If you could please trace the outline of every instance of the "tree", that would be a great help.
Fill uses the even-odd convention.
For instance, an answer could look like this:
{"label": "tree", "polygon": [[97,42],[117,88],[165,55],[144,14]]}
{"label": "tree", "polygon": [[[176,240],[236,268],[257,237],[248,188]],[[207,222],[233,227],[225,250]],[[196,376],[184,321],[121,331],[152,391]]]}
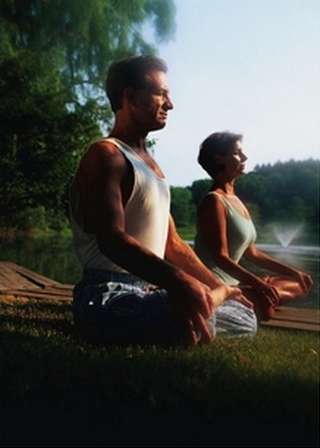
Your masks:
{"label": "tree", "polygon": [[47,216],[54,217],[56,222],[66,196],[66,188],[82,153],[90,141],[99,135],[101,122],[110,126],[111,112],[104,93],[103,84],[106,69],[114,59],[135,53],[154,52],[154,48],[143,39],[143,27],[150,22],[159,39],[169,38],[174,30],[174,6],[172,0],[92,0],[88,1],[68,0],[0,0],[0,149],[1,153],[0,164],[0,225],[25,225],[18,216],[23,216],[25,210],[41,208]]}
{"label": "tree", "polygon": [[192,184],[190,188],[192,194],[192,198],[195,205],[198,206],[202,198],[203,198],[210,188],[212,184],[212,180],[210,179],[203,179],[199,180],[195,180]]}
{"label": "tree", "polygon": [[182,227],[188,226],[192,223],[191,220],[193,212],[192,196],[190,190],[184,187],[171,187],[171,212],[177,226]]}
{"label": "tree", "polygon": [[174,22],[175,8],[172,0],[94,0],[88,1],[70,0],[0,0],[0,34],[2,38],[1,55],[7,54],[11,55],[17,51],[27,49],[40,54],[50,54],[63,75],[66,83],[75,90],[78,86],[88,86],[81,91],[91,97],[96,88],[103,87],[105,72],[108,66],[113,60],[130,54],[145,53],[151,53],[155,51],[154,47],[146,42],[143,36],[144,25],[151,23],[158,39],[163,40],[171,37],[175,28]]}
{"label": "tree", "polygon": [[65,187],[74,171],[80,154],[79,150],[100,132],[97,120],[98,111],[94,102],[87,102],[83,107],[77,106],[71,111],[65,107],[68,95],[63,86],[58,72],[54,67],[50,67],[50,61],[46,61],[35,54],[21,51],[19,58],[10,58],[0,63],[0,70],[3,74],[0,84],[0,94],[3,100],[0,104],[0,120],[1,124],[0,141],[1,154],[0,167],[1,184],[0,189],[0,223],[9,225],[18,224],[24,228],[27,224],[22,217],[24,210],[42,207],[48,210],[55,210],[54,216],[61,216],[59,210],[63,211],[63,202],[65,194]]}

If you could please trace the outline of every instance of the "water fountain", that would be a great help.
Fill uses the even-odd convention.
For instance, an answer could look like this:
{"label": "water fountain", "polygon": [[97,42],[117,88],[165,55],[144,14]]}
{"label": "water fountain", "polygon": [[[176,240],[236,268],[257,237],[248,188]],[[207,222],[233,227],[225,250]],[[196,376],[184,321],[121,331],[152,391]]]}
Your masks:
{"label": "water fountain", "polygon": [[296,237],[300,235],[303,228],[303,224],[274,224],[273,227],[273,231],[274,235],[279,242],[282,248],[287,248]]}

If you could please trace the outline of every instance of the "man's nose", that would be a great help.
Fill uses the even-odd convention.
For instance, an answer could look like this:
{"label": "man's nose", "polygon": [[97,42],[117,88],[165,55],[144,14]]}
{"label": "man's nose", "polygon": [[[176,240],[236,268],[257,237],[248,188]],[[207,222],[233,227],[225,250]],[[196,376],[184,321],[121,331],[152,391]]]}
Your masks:
{"label": "man's nose", "polygon": [[172,110],[174,107],[173,102],[169,96],[166,99],[165,103],[164,104],[164,108],[167,110]]}
{"label": "man's nose", "polygon": [[242,155],[242,160],[245,162],[248,158],[243,152]]}

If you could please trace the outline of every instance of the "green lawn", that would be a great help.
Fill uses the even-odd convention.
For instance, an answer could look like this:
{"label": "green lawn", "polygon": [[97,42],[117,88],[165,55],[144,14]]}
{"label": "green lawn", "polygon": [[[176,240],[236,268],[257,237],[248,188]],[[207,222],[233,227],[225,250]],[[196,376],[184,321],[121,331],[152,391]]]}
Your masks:
{"label": "green lawn", "polygon": [[319,339],[316,334],[263,330],[253,339],[216,339],[210,346],[201,346],[190,349],[163,349],[152,347],[105,348],[92,346],[80,340],[75,333],[69,304],[58,302],[1,300],[0,332],[1,410],[1,441],[3,446],[109,446],[317,446],[318,423]]}

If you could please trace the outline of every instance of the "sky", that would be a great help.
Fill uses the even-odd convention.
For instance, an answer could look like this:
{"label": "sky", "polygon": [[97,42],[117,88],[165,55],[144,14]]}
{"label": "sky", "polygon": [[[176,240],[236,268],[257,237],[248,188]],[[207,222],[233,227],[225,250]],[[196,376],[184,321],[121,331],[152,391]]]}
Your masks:
{"label": "sky", "polygon": [[166,128],[149,135],[156,140],[155,157],[171,185],[189,186],[194,180],[208,177],[197,163],[198,146],[211,132],[227,130],[243,134],[243,146],[248,157],[247,172],[252,171],[255,165],[295,159],[320,158],[320,0],[175,0],[177,29],[173,40],[158,45],[158,55],[166,61],[169,67],[168,76],[170,91],[175,107],[169,114]]}

